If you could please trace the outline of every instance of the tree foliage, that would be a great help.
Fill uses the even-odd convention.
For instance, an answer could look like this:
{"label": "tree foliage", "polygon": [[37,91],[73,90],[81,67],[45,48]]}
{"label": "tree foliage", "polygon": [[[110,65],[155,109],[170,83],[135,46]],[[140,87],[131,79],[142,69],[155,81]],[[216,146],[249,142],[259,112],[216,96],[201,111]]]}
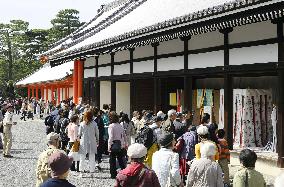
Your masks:
{"label": "tree foliage", "polygon": [[19,79],[23,78],[32,73],[37,69],[43,65],[38,60],[39,55],[48,49],[50,45],[56,41],[65,37],[70,34],[83,24],[79,20],[78,11],[73,9],[67,9],[59,11],[59,12],[54,19],[51,20],[52,28],[48,29],[29,29],[29,23],[22,20],[11,20],[9,24],[0,23],[0,95],[11,96],[10,92],[15,89],[11,89],[11,84],[15,83]]}

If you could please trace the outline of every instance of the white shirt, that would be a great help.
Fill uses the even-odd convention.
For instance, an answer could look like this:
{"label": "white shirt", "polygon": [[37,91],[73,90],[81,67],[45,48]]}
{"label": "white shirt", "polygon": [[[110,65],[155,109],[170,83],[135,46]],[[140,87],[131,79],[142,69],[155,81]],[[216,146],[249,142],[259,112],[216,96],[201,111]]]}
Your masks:
{"label": "white shirt", "polygon": [[12,125],[13,123],[13,114],[14,116],[13,112],[8,112],[8,110],[5,114],[3,121],[4,125],[7,124],[8,124]]}
{"label": "white shirt", "polygon": [[178,186],[181,182],[181,178],[179,168],[179,156],[178,154],[173,152],[172,150],[164,148],[161,148],[161,149],[153,154],[152,161],[152,168],[155,172],[159,180],[160,185],[162,186],[166,186],[167,184],[168,178],[170,174],[175,184],[171,184],[174,186]]}

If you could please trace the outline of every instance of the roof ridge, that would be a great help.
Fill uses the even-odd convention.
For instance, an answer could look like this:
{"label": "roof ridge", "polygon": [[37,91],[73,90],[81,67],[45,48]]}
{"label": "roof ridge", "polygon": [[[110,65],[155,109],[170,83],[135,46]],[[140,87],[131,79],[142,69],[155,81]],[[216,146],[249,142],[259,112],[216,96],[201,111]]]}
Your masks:
{"label": "roof ridge", "polygon": [[128,3],[126,2],[130,0],[115,0],[111,2],[102,7],[104,11],[108,11],[121,5],[126,3]]}

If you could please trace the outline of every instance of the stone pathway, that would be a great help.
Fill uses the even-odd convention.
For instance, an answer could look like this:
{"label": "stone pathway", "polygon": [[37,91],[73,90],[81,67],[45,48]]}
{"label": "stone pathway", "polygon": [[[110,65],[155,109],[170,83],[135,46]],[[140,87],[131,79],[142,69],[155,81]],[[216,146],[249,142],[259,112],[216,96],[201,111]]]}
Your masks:
{"label": "stone pathway", "polygon": [[[13,126],[12,130],[13,136],[12,154],[15,158],[3,158],[2,154],[2,150],[0,150],[0,187],[31,187],[35,186],[35,170],[37,162],[38,157],[41,152],[46,149],[46,141],[45,127],[43,121],[35,119],[35,121],[29,120],[25,122],[19,120],[17,125]],[[77,172],[70,172],[68,180],[73,184],[78,187],[86,187],[90,186],[95,187],[97,186],[102,187],[106,187],[113,186],[114,180],[110,179],[108,159],[104,157],[102,165],[103,171],[94,173],[93,176],[89,175],[88,173],[83,176],[83,179]]]}

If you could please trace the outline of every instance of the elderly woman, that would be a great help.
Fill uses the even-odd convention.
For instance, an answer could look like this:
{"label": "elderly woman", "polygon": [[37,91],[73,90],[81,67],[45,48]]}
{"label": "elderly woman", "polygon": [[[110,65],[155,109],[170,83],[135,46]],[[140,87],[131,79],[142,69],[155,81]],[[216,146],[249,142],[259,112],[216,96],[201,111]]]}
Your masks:
{"label": "elderly woman", "polygon": [[121,170],[118,174],[116,178],[116,182],[115,187],[127,187],[131,186],[148,187],[160,187],[160,185],[157,176],[154,171],[149,169],[143,164],[143,160],[144,160],[147,153],[147,148],[142,144],[134,143],[128,148],[127,155],[128,155],[130,160],[130,164],[123,170]]}
{"label": "elderly woman", "polygon": [[159,182],[162,187],[167,186],[183,186],[181,179],[179,168],[179,157],[178,153],[174,153],[173,151],[175,143],[174,135],[171,133],[165,132],[160,136],[159,143],[162,148],[154,153],[152,159],[152,168],[158,176]]}
{"label": "elderly woman", "polygon": [[[233,186],[240,187],[247,187],[245,186],[252,187],[265,187],[266,185],[266,183],[264,179],[262,174],[254,169],[257,158],[257,156],[255,152],[249,149],[245,149],[240,152],[240,154],[239,159],[242,166],[242,167],[235,175],[233,181]],[[283,186],[283,185],[284,184],[280,185]]]}
{"label": "elderly woman", "polygon": [[187,180],[186,187],[220,187],[224,186],[223,181],[222,174],[222,170],[218,163],[214,162],[216,151],[216,146],[213,144],[215,143],[207,142],[201,147],[201,158],[198,160],[193,161],[193,162],[189,171]]}
{"label": "elderly woman", "polygon": [[97,152],[97,147],[99,139],[99,131],[97,125],[93,119],[93,113],[90,109],[84,113],[83,120],[84,121],[80,123],[78,136],[80,137],[80,146],[79,151],[80,163],[79,167],[81,172],[85,172],[85,159],[87,152],[89,155],[89,160],[90,172],[94,172],[95,170],[95,155]]}
{"label": "elderly woman", "polygon": [[215,155],[214,160],[219,160],[219,154],[217,145],[215,143],[208,139],[209,137],[209,132],[207,127],[203,125],[200,125],[197,130],[198,138],[199,136],[200,143],[196,144],[195,147],[195,151],[196,159],[200,159],[201,157],[201,151],[200,151],[203,145],[208,142],[211,143],[213,143],[215,146],[216,152],[215,150]]}

